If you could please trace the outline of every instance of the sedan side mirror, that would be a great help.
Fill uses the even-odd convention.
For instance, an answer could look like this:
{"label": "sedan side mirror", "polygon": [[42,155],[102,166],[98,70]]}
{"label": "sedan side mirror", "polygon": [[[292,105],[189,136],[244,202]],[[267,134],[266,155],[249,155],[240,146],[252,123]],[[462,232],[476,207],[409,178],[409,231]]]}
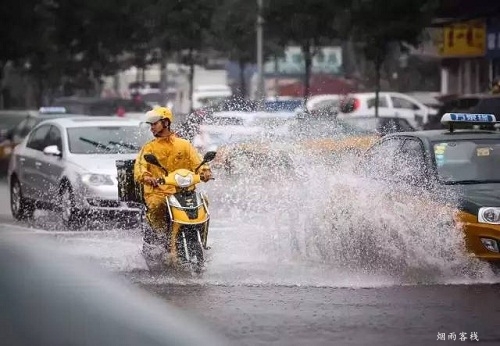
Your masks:
{"label": "sedan side mirror", "polygon": [[56,156],[58,157],[62,157],[62,153],[61,152],[58,148],[57,145],[52,145],[48,146],[43,149],[43,153],[46,155]]}

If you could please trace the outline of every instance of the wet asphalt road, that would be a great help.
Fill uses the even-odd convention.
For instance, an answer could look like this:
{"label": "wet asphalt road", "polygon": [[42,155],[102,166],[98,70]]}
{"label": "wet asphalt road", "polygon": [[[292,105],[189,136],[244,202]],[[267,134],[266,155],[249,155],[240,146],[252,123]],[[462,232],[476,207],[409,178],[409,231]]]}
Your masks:
{"label": "wet asphalt road", "polygon": [[[480,343],[500,344],[500,332],[498,327],[500,320],[499,285],[389,287],[385,288],[353,289],[324,287],[244,286],[227,287],[221,286],[150,286],[145,288],[163,297],[173,304],[193,312],[208,321],[217,330],[226,335],[237,344],[248,345],[426,345],[455,342],[460,342],[460,333],[464,332],[470,341],[471,333],[476,333]],[[446,340],[456,334],[457,340],[438,341],[438,333],[446,333]]]}
{"label": "wet asphalt road", "polygon": [[[299,266],[262,261],[252,254],[238,257],[232,252],[242,252],[238,247],[234,249],[218,247],[219,234],[228,231],[227,224],[216,224],[213,228],[213,258],[205,275],[195,280],[172,277],[167,274],[152,274],[147,271],[139,254],[140,236],[136,230],[83,230],[71,232],[61,230],[54,215],[40,216],[30,228],[13,221],[8,210],[8,190],[4,183],[1,187],[0,222],[5,227],[28,233],[33,236],[56,238],[71,254],[88,259],[126,278],[133,284],[185,310],[224,336],[234,345],[430,345],[470,343],[500,345],[500,279],[494,277],[477,281],[473,279],[439,282],[412,283],[374,276],[365,278],[362,274],[346,272],[337,275],[335,271],[310,270],[307,264]],[[473,341],[470,337],[477,337],[478,341]],[[216,256],[221,252],[226,256]]]}

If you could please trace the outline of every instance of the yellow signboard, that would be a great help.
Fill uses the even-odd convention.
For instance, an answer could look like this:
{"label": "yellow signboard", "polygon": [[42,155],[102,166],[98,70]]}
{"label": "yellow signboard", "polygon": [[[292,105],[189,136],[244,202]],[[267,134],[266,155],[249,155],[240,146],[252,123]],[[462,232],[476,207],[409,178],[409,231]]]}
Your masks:
{"label": "yellow signboard", "polygon": [[457,23],[444,27],[443,30],[442,42],[439,47],[440,55],[444,57],[477,57],[484,56],[486,51],[486,24],[482,21],[469,21],[467,22]]}

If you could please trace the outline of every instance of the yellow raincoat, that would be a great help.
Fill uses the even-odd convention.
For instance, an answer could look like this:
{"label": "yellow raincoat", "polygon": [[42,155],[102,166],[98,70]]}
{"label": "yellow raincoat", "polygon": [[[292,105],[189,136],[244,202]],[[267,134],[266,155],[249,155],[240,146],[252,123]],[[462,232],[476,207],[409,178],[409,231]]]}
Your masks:
{"label": "yellow raincoat", "polygon": [[[144,154],[152,154],[156,156],[162,166],[170,172],[183,168],[193,171],[198,167],[202,160],[199,154],[189,141],[178,137],[172,134],[170,137],[162,138],[156,138],[145,144],[139,153],[134,165],[134,179],[139,183],[143,184],[144,188],[144,198],[147,208],[146,216],[151,226],[155,231],[160,232],[166,229],[166,197],[176,192],[174,186],[162,185],[155,187],[148,184],[144,184],[144,179],[147,175],[158,179],[166,174],[159,166],[148,163],[144,158]],[[202,166],[201,170],[209,170],[209,166]]]}

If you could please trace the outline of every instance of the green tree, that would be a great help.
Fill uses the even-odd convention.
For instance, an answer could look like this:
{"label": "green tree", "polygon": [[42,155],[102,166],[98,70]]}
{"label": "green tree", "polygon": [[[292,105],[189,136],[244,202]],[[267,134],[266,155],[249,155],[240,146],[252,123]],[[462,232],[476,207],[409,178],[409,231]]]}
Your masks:
{"label": "green tree", "polygon": [[[40,104],[42,100],[42,93],[45,86],[53,81],[58,69],[56,60],[60,58],[57,54],[57,49],[53,43],[54,32],[53,17],[50,12],[54,5],[51,1],[37,0],[28,0],[24,2],[5,0],[0,6],[0,20],[2,24],[0,28],[0,67],[8,61],[12,61],[16,67],[16,74],[35,77],[37,88],[36,102]],[[4,100],[7,104],[9,100]]]}
{"label": "green tree", "polygon": [[215,11],[212,22],[211,41],[213,48],[226,54],[230,60],[238,62],[240,71],[240,81],[239,92],[244,99],[247,95],[247,90],[244,75],[245,67],[256,60],[256,32],[255,28],[257,15],[257,2],[245,0],[225,0]]}
{"label": "green tree", "polygon": [[438,0],[388,0],[382,5],[380,1],[372,0],[356,0],[352,2],[350,10],[350,20],[352,30],[355,40],[363,45],[363,51],[366,58],[374,64],[376,84],[376,116],[378,116],[378,102],[380,87],[380,72],[383,64],[386,59],[392,44],[398,43],[404,51],[408,45],[416,46],[421,42],[423,29],[430,24],[432,16],[438,5]]}
{"label": "green tree", "polygon": [[192,99],[194,87],[194,67],[201,52],[205,47],[212,21],[212,17],[216,8],[220,4],[220,0],[180,0],[173,3],[172,9],[166,18],[168,21],[168,31],[170,44],[173,50],[180,53],[181,61],[189,66],[189,72],[188,76],[189,90],[188,94],[191,112],[193,109],[193,104]]}
{"label": "green tree", "polygon": [[312,63],[313,58],[323,44],[339,37],[339,28],[336,24],[336,14],[342,10],[344,0],[340,1],[322,0],[268,0],[264,7],[264,16],[266,32],[269,37],[273,37],[284,46],[292,43],[300,46],[304,57],[305,68],[304,73],[304,98],[308,99],[310,91],[310,79]]}
{"label": "green tree", "polygon": [[[257,58],[256,28],[257,14],[257,1],[239,0],[223,0],[214,13],[211,29],[210,43],[213,48],[225,54],[230,60],[238,62],[240,74],[240,82],[239,91],[243,99],[248,94],[245,82],[244,73],[247,65],[256,62]],[[283,48],[273,39],[276,38],[271,36],[264,39],[264,58],[273,55],[281,55]]]}
{"label": "green tree", "polygon": [[142,14],[142,8],[138,0],[126,0],[122,1],[116,0],[103,1],[99,0],[88,0],[83,2],[78,0],[59,0],[53,10],[56,32],[56,42],[61,54],[67,55],[67,63],[64,67],[66,75],[73,77],[77,74],[84,80],[88,79],[91,83],[87,88],[89,93],[96,94],[100,93],[101,78],[106,75],[112,75],[122,68],[118,57],[127,49],[131,50],[134,46],[136,33],[145,25],[137,18],[137,14]]}
{"label": "green tree", "polygon": [[38,27],[41,19],[38,12],[34,10],[41,5],[42,0],[28,0],[24,1],[10,0],[3,0],[0,5],[0,21],[3,25],[0,25],[0,62],[5,62],[9,60],[17,60],[25,57],[29,52],[34,40],[38,39],[38,36],[33,35],[33,32],[40,33],[42,28]]}

